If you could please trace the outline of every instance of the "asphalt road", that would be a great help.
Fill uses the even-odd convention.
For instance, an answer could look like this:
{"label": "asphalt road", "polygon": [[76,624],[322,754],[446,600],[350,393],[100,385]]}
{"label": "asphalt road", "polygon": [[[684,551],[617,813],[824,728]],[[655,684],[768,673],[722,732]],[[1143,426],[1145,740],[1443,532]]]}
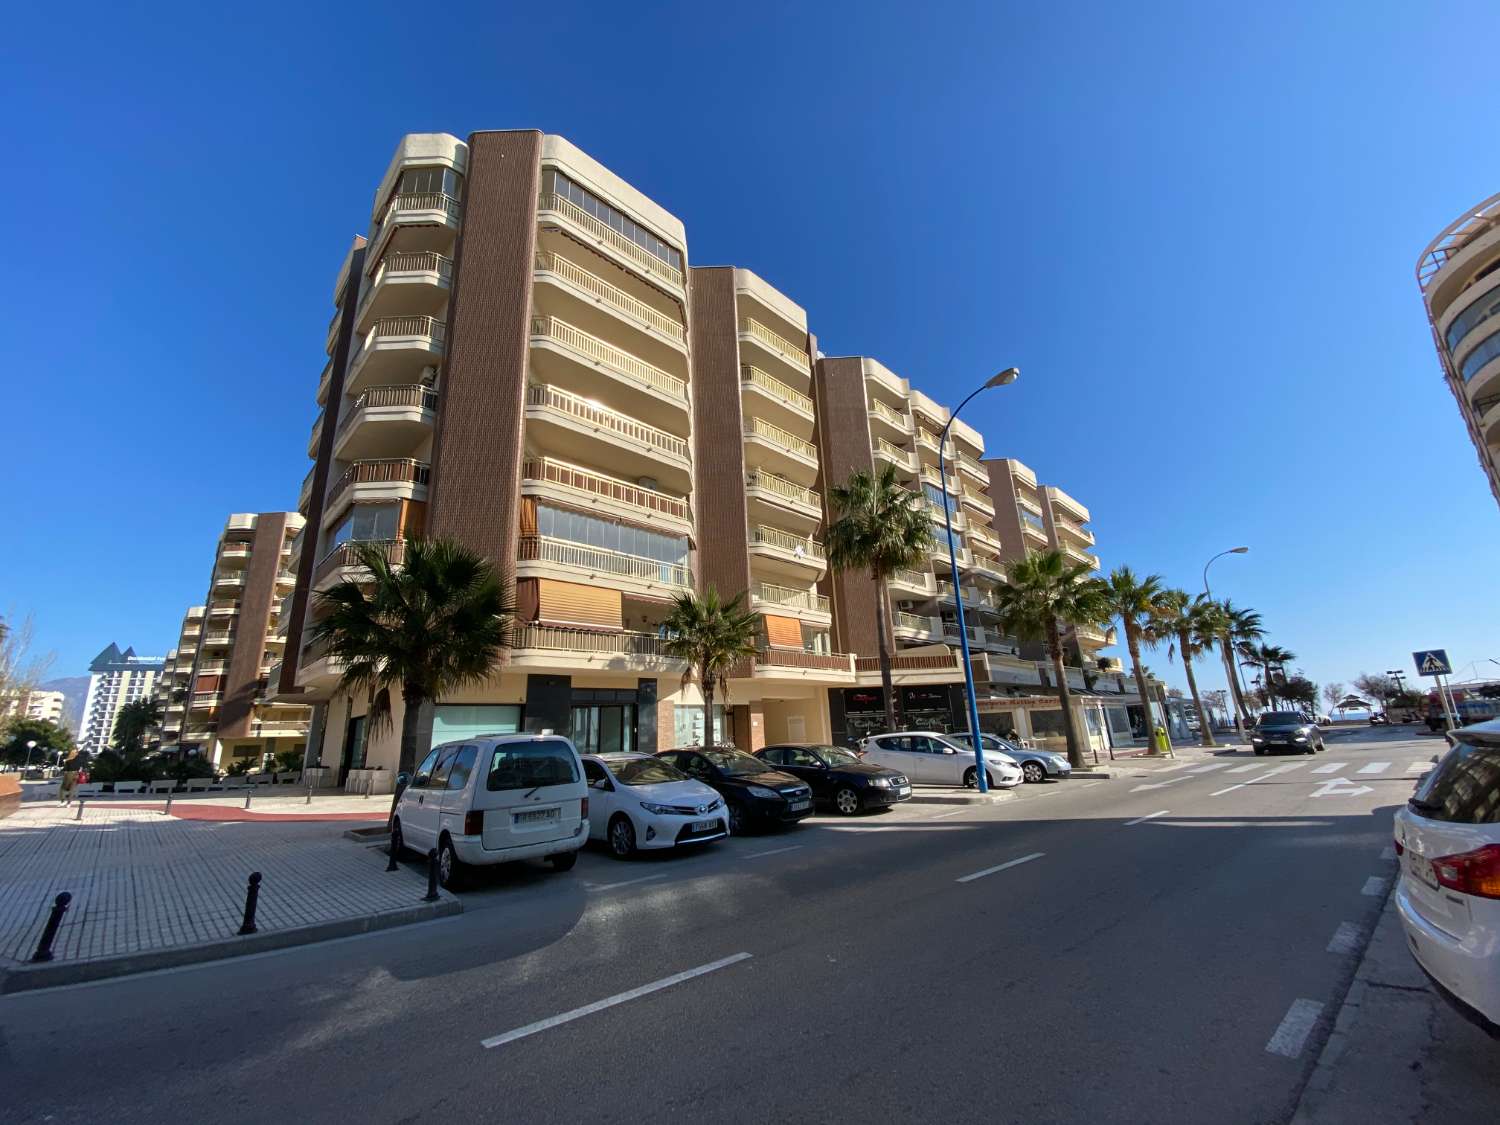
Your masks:
{"label": "asphalt road", "polygon": [[1090,1122],[1276,1122],[1288,1120],[1394,873],[1389,825],[1424,760],[1442,743],[1396,730],[1331,737],[1326,755],[1260,759],[1241,752],[1133,778],[1028,786],[1020,797],[990,808],[914,805],[848,822],[822,815],[788,832],[734,839],[695,854],[620,862],[590,851],[568,875],[538,867],[499,872],[467,895],[463,917],[323,945],[0,1000],[1,1120],[33,1122],[487,1121],[812,1120]]}

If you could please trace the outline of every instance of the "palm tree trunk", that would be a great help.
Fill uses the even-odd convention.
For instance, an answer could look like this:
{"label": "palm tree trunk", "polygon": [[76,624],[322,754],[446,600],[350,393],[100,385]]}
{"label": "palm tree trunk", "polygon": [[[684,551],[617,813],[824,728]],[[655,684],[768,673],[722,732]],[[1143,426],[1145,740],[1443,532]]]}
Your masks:
{"label": "palm tree trunk", "polygon": [[1083,768],[1085,764],[1083,752],[1071,709],[1071,695],[1066,676],[1062,646],[1058,627],[1055,620],[1048,623],[1048,647],[1057,681],[1069,761],[1072,768]]}
{"label": "palm tree trunk", "polygon": [[715,745],[714,736],[714,725],[713,704],[714,690],[712,677],[706,674],[706,669],[700,669],[700,682],[704,703],[704,749],[710,748]]}
{"label": "palm tree trunk", "polygon": [[1232,636],[1225,632],[1221,641],[1221,651],[1232,697],[1242,725],[1248,725],[1251,720],[1245,703],[1242,685],[1240,683]]}
{"label": "palm tree trunk", "polygon": [[388,819],[388,828],[393,823],[397,804],[406,785],[399,783],[400,775],[404,773],[409,779],[417,762],[420,709],[425,700],[420,693],[408,693],[403,690],[403,713],[397,769],[398,782],[393,789],[393,798]]}
{"label": "palm tree trunk", "polygon": [[1193,663],[1190,639],[1186,631],[1179,631],[1179,644],[1189,687],[1200,722],[1200,747],[1211,748],[1217,746],[1212,734],[1208,716],[1197,686]]}
{"label": "palm tree trunk", "polygon": [[1144,730],[1149,750],[1153,748],[1152,731],[1153,722],[1150,697],[1141,662],[1138,629],[1132,617],[1124,620],[1128,651],[1132,661],[1134,677],[1142,709]]}
{"label": "palm tree trunk", "polygon": [[876,573],[875,577],[876,593],[876,613],[878,656],[886,718],[886,731],[894,731],[898,729],[891,668],[891,659],[887,637],[887,623],[888,594],[885,575]]}

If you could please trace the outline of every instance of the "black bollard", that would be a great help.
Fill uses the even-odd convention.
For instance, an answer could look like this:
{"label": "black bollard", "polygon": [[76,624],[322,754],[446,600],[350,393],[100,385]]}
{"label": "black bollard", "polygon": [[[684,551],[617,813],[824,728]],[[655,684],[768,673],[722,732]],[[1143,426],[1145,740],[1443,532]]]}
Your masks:
{"label": "black bollard", "polygon": [[78,801],[77,812],[74,819],[80,821],[83,817],[85,803],[85,798],[80,797]]}
{"label": "black bollard", "polygon": [[436,848],[428,850],[428,889],[423,901],[435,901],[439,900],[438,883],[438,852]]}
{"label": "black bollard", "polygon": [[57,895],[52,906],[38,946],[31,960],[35,962],[49,962],[53,960],[52,946],[64,915],[68,909],[72,895],[68,892],[62,892]]}
{"label": "black bollard", "polygon": [[257,932],[255,917],[258,901],[258,894],[262,876],[260,872],[252,872],[248,878],[248,882],[243,922],[237,934],[242,935],[253,934]]}
{"label": "black bollard", "polygon": [[388,850],[389,856],[388,864],[385,869],[388,873],[399,869],[397,857],[397,850],[394,833],[392,835],[391,843]]}

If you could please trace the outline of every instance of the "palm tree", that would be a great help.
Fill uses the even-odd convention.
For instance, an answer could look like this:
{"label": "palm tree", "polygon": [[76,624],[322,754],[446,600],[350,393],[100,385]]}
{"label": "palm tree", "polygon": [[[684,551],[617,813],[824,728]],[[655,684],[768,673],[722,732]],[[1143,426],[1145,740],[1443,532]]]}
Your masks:
{"label": "palm tree", "polygon": [[[320,616],[311,630],[312,642],[324,645],[329,656],[345,664],[337,687],[349,695],[364,691],[371,703],[366,722],[374,729],[391,720],[390,694],[398,690],[404,703],[397,772],[410,775],[416,764],[421,706],[486,679],[509,640],[509,629],[514,611],[501,577],[487,559],[451,539],[409,539],[400,566],[391,563],[382,547],[362,542],[352,545],[360,578],[349,578],[316,597]],[[401,790],[399,785],[392,803],[392,815]]]}
{"label": "palm tree", "polygon": [[1264,643],[1245,643],[1240,646],[1240,653],[1253,666],[1260,668],[1263,674],[1263,695],[1269,709],[1274,709],[1277,700],[1273,672],[1279,671],[1284,678],[1284,666],[1295,658],[1296,654],[1281,647]]}
{"label": "palm tree", "polygon": [[1076,768],[1083,766],[1083,750],[1071,710],[1071,698],[1063,659],[1062,630],[1070,626],[1101,626],[1110,619],[1112,608],[1108,584],[1092,577],[1089,566],[1069,563],[1060,550],[1045,550],[1007,564],[1007,582],[996,590],[996,608],[1006,631],[1020,637],[1044,643],[1051,658],[1061,706],[1070,763]]}
{"label": "palm tree", "polygon": [[1221,649],[1242,723],[1249,723],[1251,718],[1245,699],[1245,692],[1238,668],[1237,655],[1243,645],[1254,643],[1264,636],[1261,614],[1247,608],[1243,609],[1234,606],[1230,599],[1224,598],[1219,603],[1228,621],[1228,627],[1221,641]]}
{"label": "palm tree", "polygon": [[1141,649],[1143,641],[1148,647],[1155,644],[1150,629],[1153,601],[1162,592],[1161,579],[1154,574],[1139,579],[1129,567],[1121,567],[1114,570],[1106,581],[1112,614],[1121,621],[1133,669],[1134,677],[1141,704],[1145,732],[1150,745],[1151,719],[1151,699],[1141,658]]}
{"label": "palm tree", "polygon": [[675,597],[672,611],[663,623],[667,635],[663,645],[669,653],[687,662],[688,667],[683,676],[684,684],[696,680],[703,695],[705,748],[715,745],[713,705],[716,690],[722,690],[727,699],[729,674],[743,659],[754,654],[761,621],[760,614],[743,610],[740,594],[724,602],[711,584],[701,597],[689,592]]}
{"label": "palm tree", "polygon": [[144,697],[123,705],[117,710],[112,735],[113,746],[121,755],[139,754],[143,751],[148,734],[161,720],[162,714],[160,706],[154,698]]}
{"label": "palm tree", "polygon": [[876,587],[876,622],[879,664],[888,731],[897,729],[887,624],[889,576],[897,570],[913,568],[925,562],[934,542],[931,523],[915,492],[903,486],[893,466],[885,465],[874,475],[856,470],[843,485],[830,488],[830,498],[838,518],[827,528],[826,543],[830,567],[837,571],[867,569]]}
{"label": "palm tree", "polygon": [[1204,595],[1192,597],[1182,590],[1170,589],[1161,591],[1154,600],[1152,629],[1159,638],[1169,639],[1169,660],[1175,649],[1181,656],[1200,725],[1200,746],[1207,748],[1216,746],[1208,716],[1197,685],[1193,661],[1200,652],[1210,651],[1225,625],[1222,608]]}

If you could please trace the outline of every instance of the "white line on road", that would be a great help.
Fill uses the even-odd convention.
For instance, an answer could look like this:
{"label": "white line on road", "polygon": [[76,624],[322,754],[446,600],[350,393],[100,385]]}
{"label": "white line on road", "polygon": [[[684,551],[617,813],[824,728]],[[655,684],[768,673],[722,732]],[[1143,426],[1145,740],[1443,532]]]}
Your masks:
{"label": "white line on road", "polygon": [[1191,760],[1155,770],[1156,773],[1170,773],[1189,768],[1194,764]]}
{"label": "white line on road", "polygon": [[751,958],[751,953],[742,952],[731,956],[682,972],[616,995],[481,1041],[483,1048],[494,1048],[669,987]]}
{"label": "white line on road", "polygon": [[1327,952],[1343,955],[1351,954],[1357,951],[1362,934],[1360,927],[1354,923],[1343,922],[1338,927],[1327,947]]}
{"label": "white line on road", "polygon": [[1383,860],[1390,861],[1396,858],[1394,847],[1389,845],[1382,849],[1379,857]]}
{"label": "white line on road", "polygon": [[1234,774],[1240,774],[1263,768],[1264,763],[1249,763],[1249,764],[1238,766],[1230,770],[1229,773]]}
{"label": "white line on road", "polygon": [[1288,763],[1275,767],[1272,772],[1277,773],[1284,773],[1303,768],[1310,763],[1305,762],[1298,762]]}
{"label": "white line on road", "polygon": [[1033,853],[1014,860],[961,877],[955,880],[960,883],[966,883],[1043,857],[1045,853]]}
{"label": "white line on road", "polygon": [[1168,814],[1169,810],[1162,810],[1125,822],[1125,826],[1133,826]]}
{"label": "white line on road", "polygon": [[1312,774],[1331,774],[1340,770],[1349,763],[1345,762],[1335,762],[1314,768]]}
{"label": "white line on road", "polygon": [[1288,1058],[1296,1058],[1301,1052],[1323,1009],[1322,1003],[1307,999],[1298,999],[1293,1002],[1284,1018],[1266,1045],[1266,1051]]}
{"label": "white line on road", "polygon": [[751,854],[744,857],[746,859],[756,859],[766,857],[800,849],[803,845],[793,845],[789,846]]}
{"label": "white line on road", "polygon": [[1160,782],[1150,783],[1145,783],[1134,787],[1129,791],[1132,793],[1149,790],[1153,790],[1161,788],[1183,779],[1182,777],[1173,777]]}
{"label": "white line on road", "polygon": [[1190,772],[1194,774],[1202,774],[1226,767],[1232,763],[1218,762],[1205,765],[1191,770]]}
{"label": "white line on road", "polygon": [[1228,793],[1251,784],[1251,782],[1247,781],[1210,793],[1214,797]]}
{"label": "white line on road", "polygon": [[1366,882],[1362,888],[1361,893],[1366,896],[1375,896],[1384,895],[1387,883],[1383,877],[1377,876],[1372,876],[1367,878]]}
{"label": "white line on road", "polygon": [[1389,762],[1371,762],[1358,770],[1357,773],[1363,775],[1381,774],[1392,764]]}
{"label": "white line on road", "polygon": [[586,889],[593,891],[603,891],[636,884],[658,879],[663,879],[667,877],[667,873],[659,873],[613,883],[603,884],[586,884]]}
{"label": "white line on road", "polygon": [[944,819],[965,814],[971,810],[965,808],[961,808],[956,810],[939,813],[935,815],[923,818],[930,821]]}
{"label": "white line on road", "polygon": [[1424,773],[1432,769],[1434,765],[1431,761],[1422,760],[1409,764],[1407,768],[1408,772],[1420,773]]}

